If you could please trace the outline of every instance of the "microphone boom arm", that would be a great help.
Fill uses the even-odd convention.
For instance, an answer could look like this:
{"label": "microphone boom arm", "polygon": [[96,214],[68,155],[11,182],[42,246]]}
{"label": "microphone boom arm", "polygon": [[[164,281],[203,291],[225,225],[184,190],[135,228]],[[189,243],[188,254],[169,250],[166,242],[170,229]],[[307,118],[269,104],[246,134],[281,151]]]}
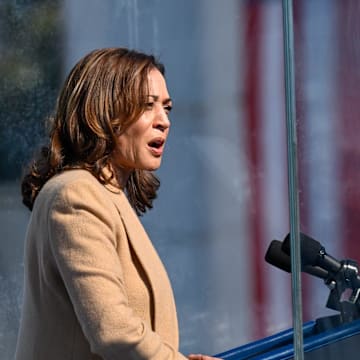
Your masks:
{"label": "microphone boom arm", "polygon": [[327,302],[326,307],[340,312],[342,322],[349,322],[354,320],[360,318],[360,281],[358,275],[359,272],[357,263],[352,260],[343,260],[341,262],[342,266],[338,272],[333,274],[329,274],[329,278],[324,281],[330,290],[330,293]]}

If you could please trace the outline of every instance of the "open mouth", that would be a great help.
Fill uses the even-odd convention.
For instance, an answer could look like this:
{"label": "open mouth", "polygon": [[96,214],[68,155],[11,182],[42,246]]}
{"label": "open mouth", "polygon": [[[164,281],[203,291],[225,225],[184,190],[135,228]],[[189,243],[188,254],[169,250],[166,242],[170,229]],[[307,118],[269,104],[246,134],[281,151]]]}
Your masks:
{"label": "open mouth", "polygon": [[148,145],[152,154],[157,157],[161,156],[162,155],[165,142],[166,141],[162,138],[156,138],[148,143]]}
{"label": "open mouth", "polygon": [[164,144],[164,140],[160,139],[155,140],[151,141],[148,145],[152,148],[156,149],[160,149],[163,145]]}

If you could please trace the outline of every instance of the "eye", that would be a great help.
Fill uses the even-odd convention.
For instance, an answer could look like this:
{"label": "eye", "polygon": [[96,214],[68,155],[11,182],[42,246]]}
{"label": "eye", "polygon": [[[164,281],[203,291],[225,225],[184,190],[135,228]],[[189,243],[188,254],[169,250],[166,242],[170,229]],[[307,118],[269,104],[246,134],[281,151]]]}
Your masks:
{"label": "eye", "polygon": [[148,102],[144,104],[146,105],[145,106],[146,110],[152,110],[154,105],[154,102]]}
{"label": "eye", "polygon": [[172,105],[168,105],[164,106],[164,109],[167,114],[169,114],[170,113],[172,109]]}

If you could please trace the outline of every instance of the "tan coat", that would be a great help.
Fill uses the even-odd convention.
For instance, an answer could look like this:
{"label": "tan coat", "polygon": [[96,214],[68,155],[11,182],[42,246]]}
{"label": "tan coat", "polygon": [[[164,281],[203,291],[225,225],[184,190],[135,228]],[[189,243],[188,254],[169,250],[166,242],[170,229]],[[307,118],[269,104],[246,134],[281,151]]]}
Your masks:
{"label": "tan coat", "polygon": [[39,194],[30,219],[25,247],[25,277],[24,302],[16,355],[16,360],[74,360],[107,359],[185,359],[178,351],[178,329],[175,306],[171,287],[165,270],[145,231],[123,193],[110,186],[103,186],[89,172],[82,170],[69,170],[49,180]]}

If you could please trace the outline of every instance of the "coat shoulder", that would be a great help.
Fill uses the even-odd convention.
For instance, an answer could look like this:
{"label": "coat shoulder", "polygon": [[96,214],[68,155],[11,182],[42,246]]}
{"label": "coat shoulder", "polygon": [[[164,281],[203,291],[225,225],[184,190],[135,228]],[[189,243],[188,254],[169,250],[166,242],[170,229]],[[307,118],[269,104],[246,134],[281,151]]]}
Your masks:
{"label": "coat shoulder", "polygon": [[[70,199],[82,201],[94,201],[100,205],[101,203],[108,204],[110,202],[114,202],[114,197],[107,189],[105,185],[101,184],[97,178],[88,171],[80,169],[73,169],[71,170],[67,170],[54,176],[45,183],[38,196],[35,202],[35,205],[46,204],[49,206],[55,199]],[[119,190],[118,196],[121,191]]]}

